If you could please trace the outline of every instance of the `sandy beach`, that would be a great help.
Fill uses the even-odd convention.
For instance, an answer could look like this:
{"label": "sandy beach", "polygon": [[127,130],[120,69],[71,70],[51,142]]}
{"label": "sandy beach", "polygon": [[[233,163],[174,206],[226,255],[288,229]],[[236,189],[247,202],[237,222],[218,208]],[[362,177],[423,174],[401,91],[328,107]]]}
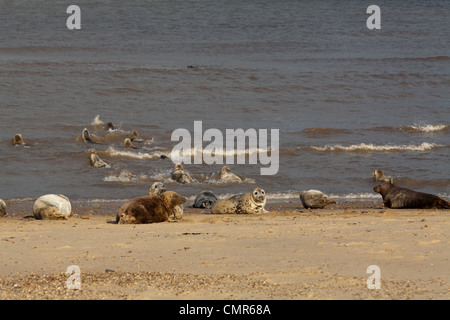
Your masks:
{"label": "sandy beach", "polygon": [[[189,202],[185,207],[185,213],[182,221],[142,225],[116,225],[114,216],[122,203],[88,203],[84,205],[73,205],[73,216],[67,221],[38,221],[31,216],[31,202],[8,203],[8,217],[0,218],[0,299],[232,299],[294,300],[317,299],[450,299],[450,229],[449,210],[398,210],[384,209],[379,201],[339,203],[326,209],[314,210],[304,209],[298,200],[280,203],[267,203],[268,214],[256,215],[210,215],[209,210],[191,208]],[[67,268],[73,265],[80,267],[81,289],[67,288]],[[365,272],[371,264],[380,267],[381,288],[369,290],[366,280],[372,275]]]}

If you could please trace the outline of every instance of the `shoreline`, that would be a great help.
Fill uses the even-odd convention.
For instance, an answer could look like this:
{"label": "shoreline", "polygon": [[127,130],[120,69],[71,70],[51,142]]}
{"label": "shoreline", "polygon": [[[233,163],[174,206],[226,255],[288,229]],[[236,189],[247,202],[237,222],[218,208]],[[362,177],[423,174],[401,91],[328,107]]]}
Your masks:
{"label": "shoreline", "polygon": [[[210,300],[235,299],[289,300],[320,299],[450,299],[450,278],[448,249],[450,242],[448,210],[405,210],[383,209],[381,201],[351,201],[316,210],[304,209],[299,201],[287,201],[276,203],[269,201],[266,206],[270,213],[258,215],[211,215],[208,209],[195,209],[186,204],[184,217],[181,221],[141,225],[116,225],[115,215],[122,202],[90,204],[73,207],[73,216],[67,220],[43,221],[34,219],[27,203],[12,203],[7,217],[0,218],[0,299],[206,299]],[[368,290],[366,282],[369,275],[366,270],[369,265],[378,265],[381,270],[381,290]],[[81,290],[68,290],[66,270],[71,265],[80,266]]]}

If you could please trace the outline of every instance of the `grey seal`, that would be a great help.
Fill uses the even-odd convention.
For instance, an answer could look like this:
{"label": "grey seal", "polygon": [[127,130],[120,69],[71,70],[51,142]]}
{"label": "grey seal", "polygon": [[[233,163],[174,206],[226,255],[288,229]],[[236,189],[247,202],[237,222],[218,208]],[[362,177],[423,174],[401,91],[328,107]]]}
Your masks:
{"label": "grey seal", "polygon": [[395,186],[392,181],[384,182],[373,189],[376,192],[382,195],[384,206],[388,208],[399,209],[403,208],[418,209],[450,209],[450,202],[447,201],[437,196],[431,194],[414,191],[409,189]]}
{"label": "grey seal", "polygon": [[322,209],[326,206],[330,204],[336,204],[336,202],[327,198],[321,191],[317,190],[307,190],[309,191],[304,191],[300,192],[300,198],[303,205],[306,209]]}
{"label": "grey seal", "polygon": [[265,209],[266,199],[266,195],[264,190],[260,188],[256,188],[250,193],[235,195],[228,198],[217,201],[211,208],[211,213],[216,214],[259,214],[269,212]]}
{"label": "grey seal", "polygon": [[219,200],[215,194],[211,191],[201,191],[196,197],[193,207],[196,208],[210,208]]}

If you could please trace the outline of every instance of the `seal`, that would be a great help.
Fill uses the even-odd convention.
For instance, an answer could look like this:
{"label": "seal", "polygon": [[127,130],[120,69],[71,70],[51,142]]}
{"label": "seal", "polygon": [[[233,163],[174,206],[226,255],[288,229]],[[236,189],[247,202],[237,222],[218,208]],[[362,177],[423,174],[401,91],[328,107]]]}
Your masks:
{"label": "seal", "polygon": [[134,145],[129,138],[125,138],[124,141],[124,147],[128,148],[137,149],[136,145],[135,147]]}
{"label": "seal", "polygon": [[264,207],[266,203],[266,195],[264,190],[260,188],[256,188],[250,193],[235,195],[225,199],[217,201],[211,208],[211,213],[216,214],[259,214],[268,212]]}
{"label": "seal", "polygon": [[169,221],[169,216],[173,211],[175,207],[186,202],[186,198],[185,198],[173,191],[168,191],[159,195],[153,196],[147,196],[135,198],[128,201],[120,208],[116,217],[116,222],[119,224],[143,224]]}
{"label": "seal", "polygon": [[48,194],[40,197],[34,202],[33,209],[33,213],[35,218],[41,220],[55,220],[68,219],[72,214],[71,204],[68,198],[62,195]]}
{"label": "seal", "polygon": [[112,122],[108,122],[106,126],[106,130],[109,131],[114,131],[115,129],[115,127],[113,123]]}
{"label": "seal", "polygon": [[93,153],[90,156],[90,163],[92,167],[98,168],[105,167],[109,167],[109,165],[97,155]]}
{"label": "seal", "polygon": [[386,177],[382,171],[381,170],[377,170],[373,172],[373,174],[376,182],[377,181],[390,181],[390,178]]}
{"label": "seal", "polygon": [[100,143],[93,140],[89,131],[87,128],[84,128],[81,134],[82,141],[86,143],[100,144]]}
{"label": "seal", "polygon": [[435,195],[415,191],[405,188],[395,186],[392,181],[385,182],[373,188],[374,191],[382,195],[384,206],[388,208],[399,209],[405,208],[414,209],[450,209],[450,202],[443,199]]}
{"label": "seal", "polygon": [[132,130],[130,133],[129,138],[132,142],[144,142],[144,138],[143,140],[139,135],[139,134],[136,130]]}
{"label": "seal", "polygon": [[7,216],[6,207],[6,202],[5,204],[4,200],[0,199],[0,217],[4,217]]}
{"label": "seal", "polygon": [[[161,182],[156,182],[154,183],[153,183],[149,190],[149,195],[152,196],[159,195],[167,191],[165,185]],[[173,221],[182,219],[184,209],[183,205],[177,205],[174,209],[169,217]]]}
{"label": "seal", "polygon": [[243,179],[239,176],[232,172],[230,168],[227,166],[223,166],[220,172],[215,174],[211,175],[210,180],[218,180],[225,183],[239,183],[243,182]]}
{"label": "seal", "polygon": [[16,145],[25,145],[25,143],[23,139],[21,134],[16,134],[13,139],[13,143],[14,147]]}
{"label": "seal", "polygon": [[149,195],[153,196],[162,194],[163,192],[167,191],[164,184],[161,182],[157,182],[153,183],[149,190]]}
{"label": "seal", "polygon": [[336,204],[336,202],[327,198],[321,191],[317,190],[307,190],[309,191],[304,191],[300,192],[300,198],[304,208],[309,209],[322,209],[326,206],[330,204]]}
{"label": "seal", "polygon": [[219,200],[215,194],[211,191],[202,191],[196,196],[193,207],[196,208],[205,208],[209,209]]}
{"label": "seal", "polygon": [[184,169],[181,163],[177,163],[179,164],[176,164],[171,174],[171,179],[179,183],[185,184],[193,182],[193,180],[188,172],[184,170]]}

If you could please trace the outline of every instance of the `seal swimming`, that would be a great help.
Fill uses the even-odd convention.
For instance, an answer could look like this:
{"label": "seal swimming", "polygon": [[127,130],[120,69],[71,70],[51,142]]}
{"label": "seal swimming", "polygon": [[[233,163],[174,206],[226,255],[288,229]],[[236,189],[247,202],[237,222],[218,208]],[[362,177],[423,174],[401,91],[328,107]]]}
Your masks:
{"label": "seal swimming", "polygon": [[81,137],[83,142],[87,143],[100,144],[100,143],[93,140],[89,131],[87,128],[85,128],[82,130]]}
{"label": "seal swimming", "polygon": [[119,210],[116,217],[116,222],[119,224],[143,224],[169,221],[169,216],[173,211],[176,206],[186,203],[186,198],[185,198],[173,191],[167,191],[159,195],[153,196],[145,196],[132,199],[126,202]]}
{"label": "seal swimming", "polygon": [[33,214],[36,219],[43,220],[55,220],[68,219],[72,215],[72,211],[71,204],[68,198],[62,195],[48,194],[40,197],[34,202],[33,209]]}
{"label": "seal swimming", "polygon": [[390,178],[386,177],[382,171],[381,170],[377,170],[373,172],[373,174],[376,182],[377,181],[390,181]]}
{"label": "seal swimming", "polygon": [[230,168],[227,166],[223,166],[220,171],[221,172],[212,174],[209,180],[216,180],[227,183],[239,183],[243,182],[243,179],[239,176],[232,172]]}
{"label": "seal swimming", "polygon": [[100,168],[103,167],[108,167],[110,166],[97,155],[93,153],[90,156],[90,163],[92,167]]}
{"label": "seal swimming", "polygon": [[437,196],[431,194],[414,191],[409,189],[395,186],[392,181],[385,182],[373,188],[374,191],[382,195],[384,206],[388,208],[399,209],[403,208],[416,209],[450,209],[450,202],[447,201]]}
{"label": "seal swimming", "polygon": [[171,179],[179,183],[185,184],[193,182],[193,180],[188,172],[184,170],[184,169],[181,163],[177,163],[179,164],[176,164],[173,170],[171,175]]}
{"label": "seal swimming", "polygon": [[135,147],[134,145],[130,139],[129,138],[125,138],[124,141],[124,147],[128,148],[137,149],[136,145]]}
{"label": "seal swimming", "polygon": [[251,193],[235,195],[225,199],[217,201],[211,208],[211,214],[259,214],[269,212],[265,209],[266,199],[266,195],[264,190],[260,188],[256,188]]}
{"label": "seal swimming", "polygon": [[144,139],[141,138],[139,134],[136,130],[132,130],[130,133],[129,138],[132,142],[144,142]]}
{"label": "seal swimming", "polygon": [[13,139],[13,144],[14,146],[19,145],[25,145],[25,143],[23,139],[21,134],[16,134]]}
{"label": "seal swimming", "polygon": [[[154,196],[159,195],[167,191],[165,185],[161,182],[157,182],[153,183],[149,190],[149,194],[150,196]],[[181,220],[183,215],[184,208],[183,205],[177,205],[172,212],[172,220]]]}
{"label": "seal swimming", "polygon": [[211,191],[201,191],[196,197],[193,207],[196,208],[205,208],[209,209],[219,200],[215,194]]}
{"label": "seal swimming", "polygon": [[309,209],[322,209],[326,206],[330,204],[336,204],[336,202],[332,200],[329,200],[321,191],[317,190],[307,190],[309,191],[304,191],[300,192],[300,198],[304,208]]}

